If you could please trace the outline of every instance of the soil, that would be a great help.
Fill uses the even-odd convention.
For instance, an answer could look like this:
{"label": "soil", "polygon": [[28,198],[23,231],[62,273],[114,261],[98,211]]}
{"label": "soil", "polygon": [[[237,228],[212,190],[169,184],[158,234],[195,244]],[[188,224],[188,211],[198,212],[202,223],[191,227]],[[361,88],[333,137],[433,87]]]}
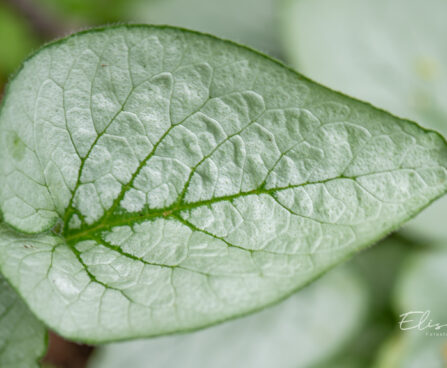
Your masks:
{"label": "soil", "polygon": [[52,332],[49,332],[49,341],[47,353],[42,362],[53,368],[86,368],[89,357],[95,347],[75,343],[66,340]]}

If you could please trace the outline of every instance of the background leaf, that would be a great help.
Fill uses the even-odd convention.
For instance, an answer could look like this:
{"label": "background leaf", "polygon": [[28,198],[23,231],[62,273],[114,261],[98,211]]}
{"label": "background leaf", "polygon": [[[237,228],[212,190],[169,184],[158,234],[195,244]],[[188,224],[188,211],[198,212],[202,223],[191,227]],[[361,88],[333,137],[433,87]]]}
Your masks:
{"label": "background leaf", "polygon": [[148,361],[153,368],[164,368],[181,366],[185,368],[220,368],[232,366],[250,368],[270,368],[276,366],[284,368],[302,368],[312,366],[318,362],[329,358],[347,342],[358,329],[364,318],[367,301],[364,285],[361,278],[351,269],[338,269],[333,271],[281,304],[251,316],[190,334],[124,343],[108,345],[100,349],[91,361],[90,368],[117,368],[127,364],[133,368],[148,368]]}
{"label": "background leaf", "polygon": [[3,277],[0,276],[0,366],[3,368],[29,368],[38,367],[38,361],[43,355],[46,349],[46,334],[44,326],[32,315],[28,308],[8,284]]}
{"label": "background leaf", "polygon": [[[394,293],[396,278],[400,276],[402,265],[411,253],[413,245],[398,235],[392,235],[375,246],[355,256],[348,264],[361,276],[364,283],[364,291],[368,296],[368,301],[366,315],[358,331],[348,342],[345,347],[334,356],[311,368],[357,368],[372,367],[377,359],[378,350],[382,350],[383,343],[396,331],[398,318],[396,318],[394,309],[391,308],[390,300]],[[395,368],[391,364],[388,368]]]}
{"label": "background leaf", "polygon": [[379,359],[374,368],[388,368],[392,367],[401,368],[417,368],[423,366],[434,368],[445,368],[447,360],[446,357],[446,343],[442,338],[436,337],[419,337],[411,333],[391,337],[392,338],[387,341],[379,355]]}
{"label": "background leaf", "polygon": [[129,14],[133,20],[147,23],[160,24],[166,24],[198,30],[243,43],[273,55],[278,55],[280,50],[277,38],[276,0],[228,0],[224,1],[216,0],[154,0],[150,1],[136,0],[129,7]]}
{"label": "background leaf", "polygon": [[3,84],[6,82],[8,75],[15,71],[19,64],[31,51],[37,45],[37,41],[32,32],[28,24],[4,4],[0,3],[0,43],[1,47],[0,68],[0,97]]}
{"label": "background leaf", "polygon": [[[379,356],[376,368],[386,368],[390,367],[405,368],[414,368],[422,366],[437,368],[445,368],[447,361],[447,325],[439,330],[431,328],[424,328],[431,320],[432,324],[447,324],[447,312],[445,308],[446,273],[447,253],[445,246],[441,246],[416,252],[406,261],[396,286],[394,296],[396,313],[399,315],[413,311],[418,311],[422,312],[429,311],[429,319],[422,326],[422,330],[417,329],[398,331],[384,346]],[[409,318],[417,321],[421,315],[414,315]],[[416,324],[411,322],[403,327],[408,328]]]}

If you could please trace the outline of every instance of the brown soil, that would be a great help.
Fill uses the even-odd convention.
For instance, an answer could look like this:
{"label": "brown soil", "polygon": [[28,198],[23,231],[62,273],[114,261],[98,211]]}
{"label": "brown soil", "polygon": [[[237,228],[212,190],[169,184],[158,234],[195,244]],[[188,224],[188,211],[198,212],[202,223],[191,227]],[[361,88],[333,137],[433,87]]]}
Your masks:
{"label": "brown soil", "polygon": [[91,346],[78,344],[64,339],[52,332],[49,332],[49,341],[47,353],[42,362],[48,364],[52,367],[57,368],[85,368],[89,357],[94,348]]}

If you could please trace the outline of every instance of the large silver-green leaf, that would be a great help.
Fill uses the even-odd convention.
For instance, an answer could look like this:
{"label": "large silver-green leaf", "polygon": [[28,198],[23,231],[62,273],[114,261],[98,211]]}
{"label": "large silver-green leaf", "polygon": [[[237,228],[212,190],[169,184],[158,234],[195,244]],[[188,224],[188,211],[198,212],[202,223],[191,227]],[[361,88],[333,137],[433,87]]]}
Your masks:
{"label": "large silver-green leaf", "polygon": [[286,301],[272,308],[239,320],[233,321],[191,334],[114,344],[98,349],[89,367],[94,368],[120,368],[126,365],[133,368],[145,368],[149,366],[153,368],[169,368],[173,367],[192,368],[224,368],[228,367],[265,368],[279,367],[284,368],[305,368],[327,359],[335,353],[356,333],[364,319],[367,302],[366,288],[358,274],[347,269],[336,269]]}
{"label": "large silver-green leaf", "polygon": [[[284,298],[348,256],[390,232],[447,191],[447,145],[439,135],[310,82],[276,61],[240,46],[208,36],[173,28],[150,26],[120,26],[81,33],[49,45],[28,60],[8,88],[0,118],[0,202],[5,221],[19,231],[5,227],[0,230],[0,266],[3,273],[19,291],[37,315],[59,333],[79,340],[100,341],[154,335],[201,327],[253,311]],[[52,227],[53,231],[31,236],[21,234],[44,232]]]}
{"label": "large silver-green leaf", "polygon": [[46,347],[46,334],[44,326],[39,322],[15,292],[8,284],[3,277],[0,276],[0,367],[5,368],[29,368],[38,367],[38,361],[44,354]]}
{"label": "large silver-green leaf", "polygon": [[[425,126],[447,135],[447,50],[445,46],[447,1],[443,0],[281,0],[281,21],[284,50],[292,64],[308,76],[326,85],[379,106],[395,114],[415,120]],[[447,209],[447,198],[443,198],[408,225],[408,231],[438,240],[447,239],[447,232],[444,219]]]}

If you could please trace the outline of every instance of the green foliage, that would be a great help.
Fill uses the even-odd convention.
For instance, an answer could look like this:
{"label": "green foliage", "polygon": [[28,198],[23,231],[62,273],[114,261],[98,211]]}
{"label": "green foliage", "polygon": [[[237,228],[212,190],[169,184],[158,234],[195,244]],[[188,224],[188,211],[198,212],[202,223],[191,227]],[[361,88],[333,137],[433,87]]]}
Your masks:
{"label": "green foliage", "polygon": [[[395,332],[398,326],[394,312],[391,308],[390,301],[393,295],[396,279],[400,274],[401,268],[412,248],[408,242],[400,237],[392,235],[375,246],[358,255],[350,261],[349,266],[362,276],[364,291],[368,295],[366,315],[356,334],[349,340],[344,348],[339,350],[338,354],[311,368],[360,368],[371,367],[377,359],[378,350],[382,350],[383,342],[387,340],[389,336]],[[386,368],[397,368],[390,366]]]}
{"label": "green foliage", "polygon": [[[445,307],[445,294],[447,275],[447,249],[443,246],[432,249],[418,252],[412,255],[407,261],[396,286],[395,297],[396,310],[399,314],[411,311],[425,311],[430,310],[430,319],[437,322],[447,321],[447,310]],[[442,332],[447,332],[447,327]]]}
{"label": "green foliage", "polygon": [[38,360],[43,356],[46,345],[46,336],[44,327],[31,313],[27,307],[23,302],[11,288],[1,275],[0,278],[0,366],[3,368],[31,368],[38,367]]}
{"label": "green foliage", "polygon": [[272,308],[239,320],[233,321],[201,331],[190,334],[109,345],[99,349],[89,366],[91,368],[117,368],[128,365],[134,368],[145,368],[149,360],[154,367],[212,368],[236,367],[253,368],[269,368],[277,366],[283,368],[300,368],[314,366],[315,363],[328,359],[356,333],[364,318],[367,302],[365,287],[358,274],[348,269],[335,269],[301,292],[296,294],[286,301]]}
{"label": "green foliage", "polygon": [[279,63],[243,47],[208,36],[169,27],[121,26],[84,32],[46,46],[27,62],[8,88],[0,118],[0,203],[5,222],[17,230],[4,226],[0,230],[0,268],[42,321],[60,333],[77,340],[99,342],[192,330],[252,312],[286,297],[353,253],[373,243],[403,223],[447,190],[447,146],[441,136],[313,83]]}
{"label": "green foliage", "polygon": [[7,76],[15,70],[19,64],[30,52],[37,44],[36,38],[34,37],[28,24],[10,9],[4,5],[0,3],[0,89],[1,90],[2,84],[6,83]]}
{"label": "green foliage", "polygon": [[[34,0],[34,4],[39,7],[39,9],[45,12],[50,16],[59,19],[64,18],[65,21],[70,20],[73,22],[84,24],[92,24],[121,21],[125,18],[128,13],[128,9],[135,0]],[[145,1],[149,2],[152,0],[147,0]]]}
{"label": "green foliage", "polygon": [[[396,311],[401,321],[403,314],[410,313],[406,319],[407,322],[402,325],[403,330],[391,337],[381,351],[375,368],[387,368],[391,367],[402,368],[424,367],[437,368],[445,368],[447,361],[447,312],[445,306],[446,275],[447,251],[445,245],[413,253],[405,263],[396,286],[394,298]],[[429,326],[430,324],[434,326],[438,324],[443,327],[438,328]],[[427,318],[423,320],[423,313],[428,313]]]}

